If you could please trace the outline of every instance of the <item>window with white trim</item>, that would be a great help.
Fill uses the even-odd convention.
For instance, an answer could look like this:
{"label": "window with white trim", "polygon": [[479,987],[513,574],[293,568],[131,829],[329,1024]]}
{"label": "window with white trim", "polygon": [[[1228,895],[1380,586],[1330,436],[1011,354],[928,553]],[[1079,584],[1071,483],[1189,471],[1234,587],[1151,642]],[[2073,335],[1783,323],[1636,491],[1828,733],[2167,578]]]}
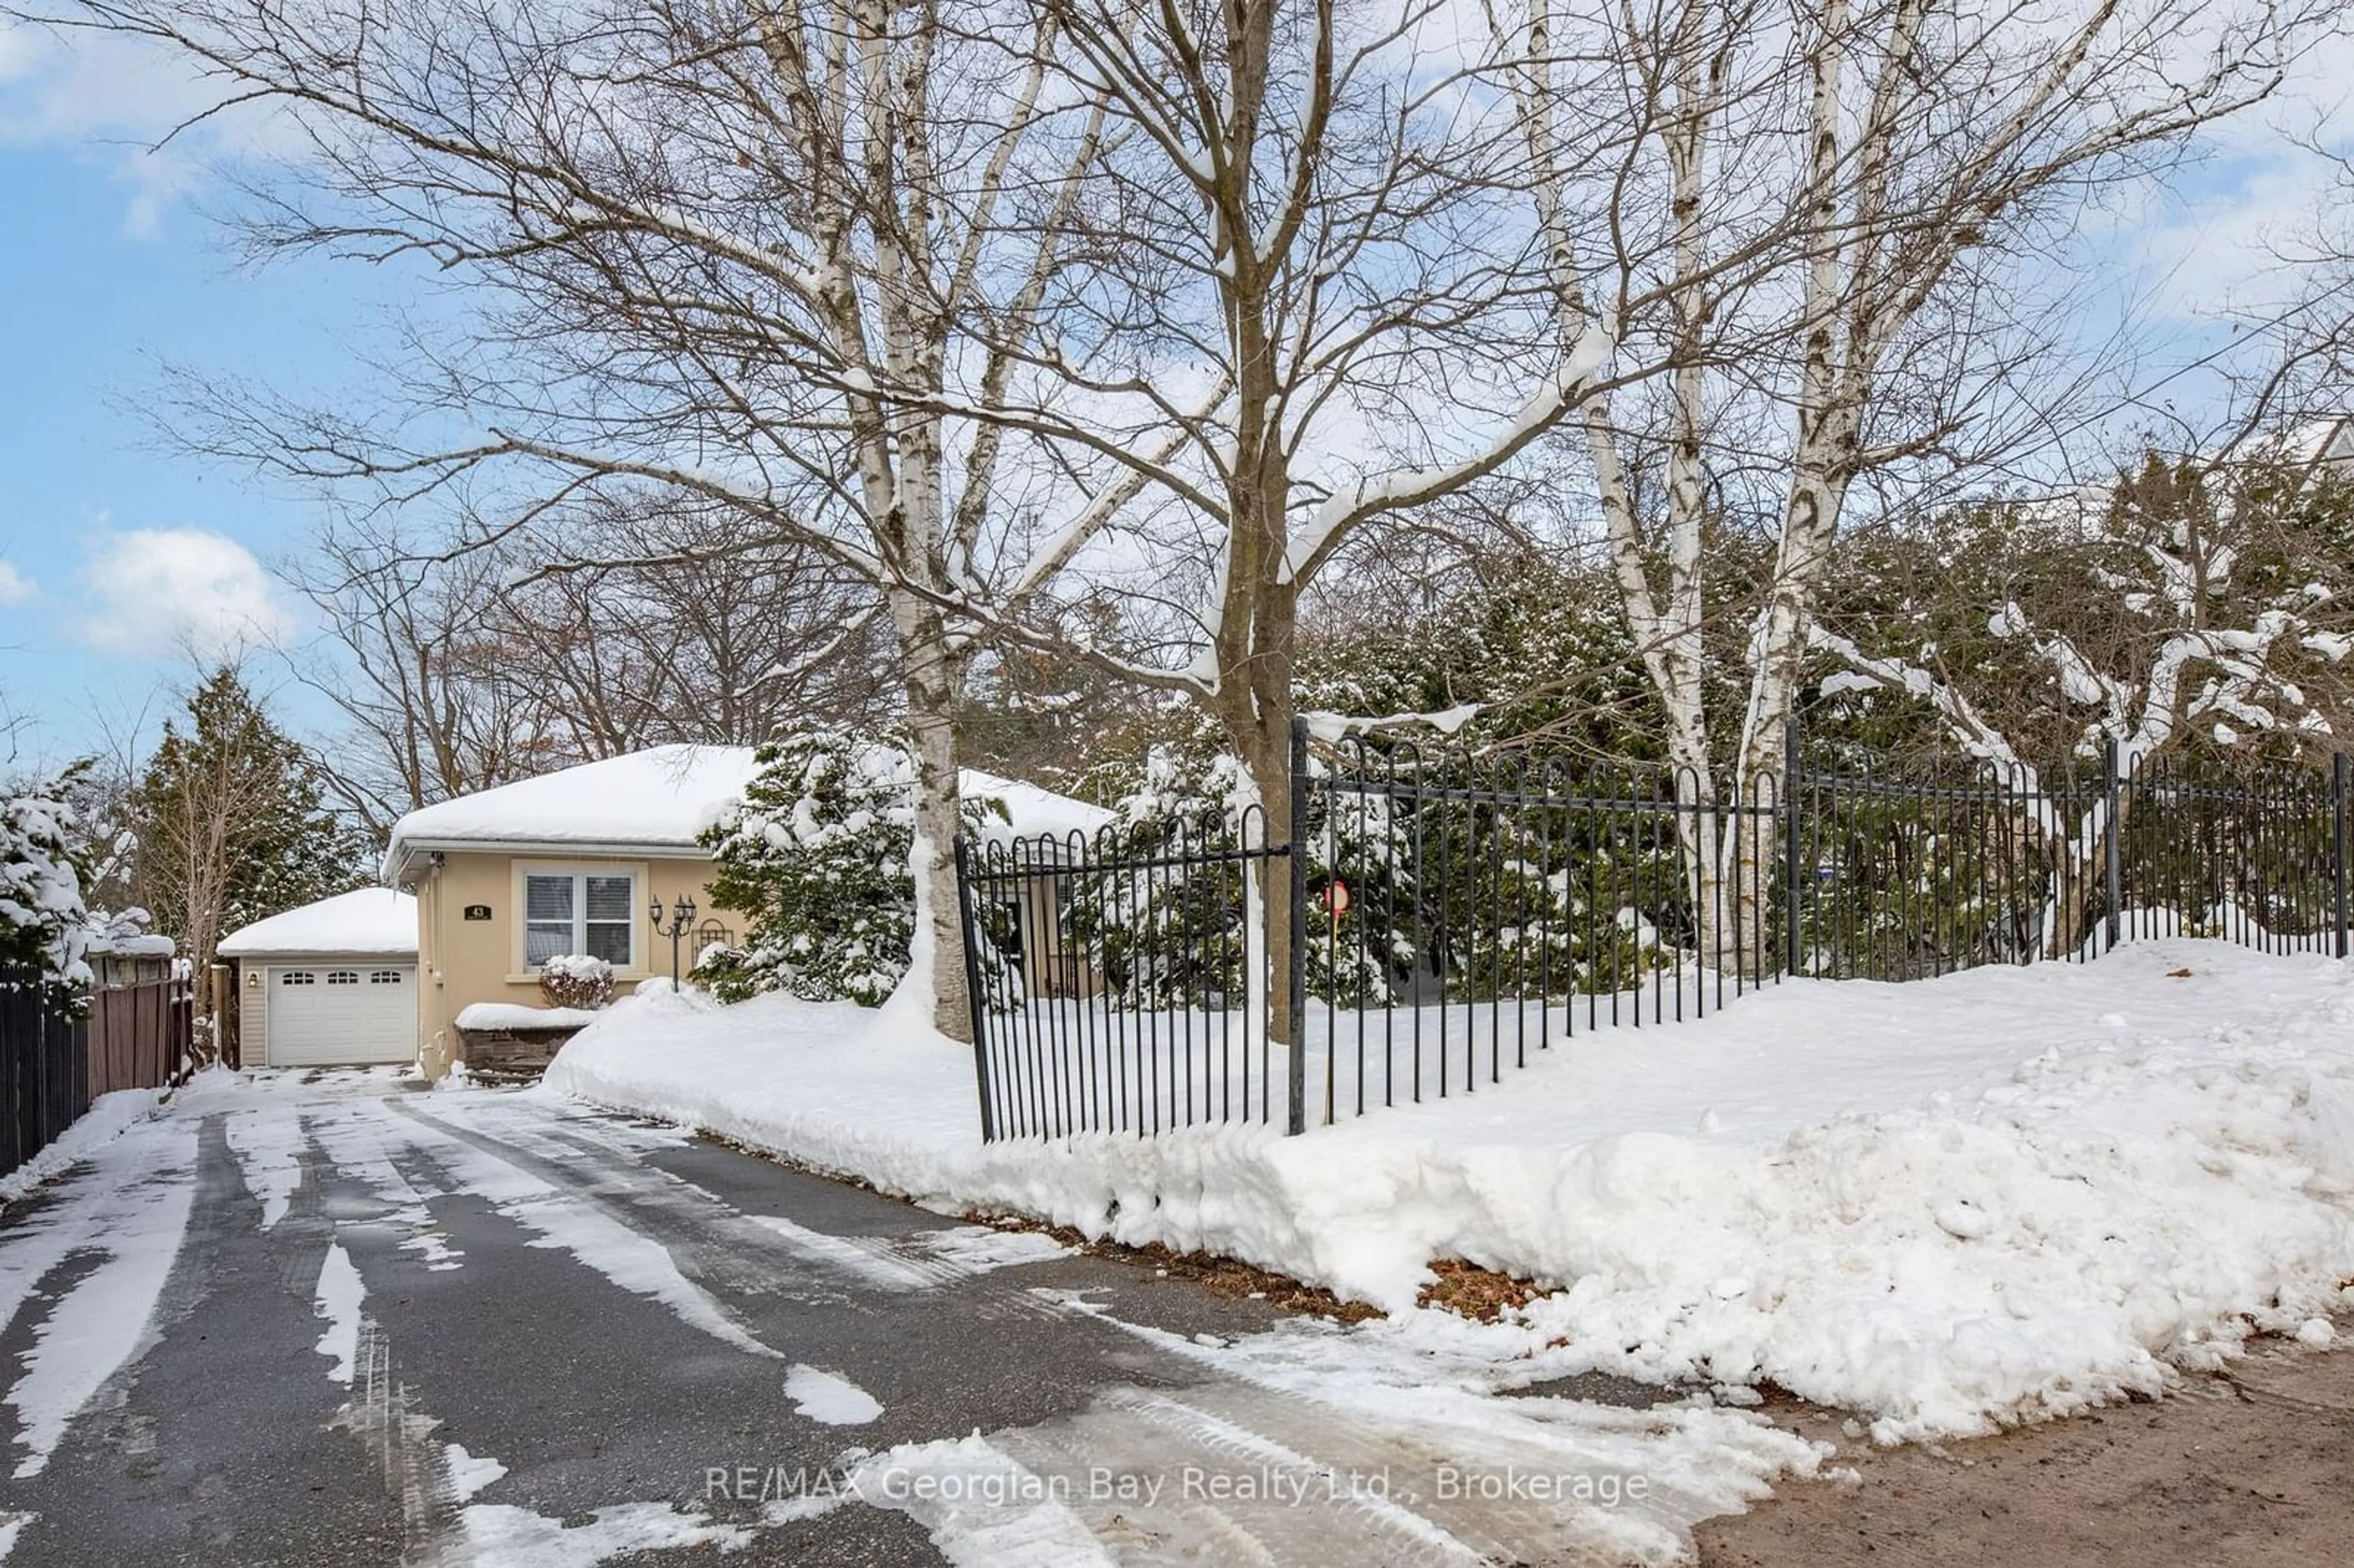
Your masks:
{"label": "window with white trim", "polygon": [[633,946],[637,919],[636,879],[632,874],[603,872],[554,873],[532,872],[525,876],[525,969],[535,970],[554,957],[578,953],[604,959],[619,970],[633,967]]}
{"label": "window with white trim", "polygon": [[315,977],[311,971],[302,970],[286,970],[280,973],[279,980],[281,985],[310,985],[315,983]]}
{"label": "window with white trim", "polygon": [[371,984],[387,984],[397,985],[402,983],[405,978],[404,972],[397,969],[381,969],[370,972],[370,980]]}
{"label": "window with white trim", "polygon": [[356,985],[360,983],[360,976],[356,971],[345,970],[331,970],[326,973],[325,980],[328,985]]}

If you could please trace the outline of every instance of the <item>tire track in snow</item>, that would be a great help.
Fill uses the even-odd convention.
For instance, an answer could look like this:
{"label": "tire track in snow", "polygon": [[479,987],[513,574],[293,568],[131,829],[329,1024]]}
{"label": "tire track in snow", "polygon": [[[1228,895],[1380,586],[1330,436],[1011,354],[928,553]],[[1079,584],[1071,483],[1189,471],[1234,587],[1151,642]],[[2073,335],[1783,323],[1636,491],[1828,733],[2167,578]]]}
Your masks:
{"label": "tire track in snow", "polygon": [[464,1253],[451,1244],[431,1214],[430,1202],[453,1194],[451,1184],[436,1179],[419,1185],[415,1171],[403,1171],[395,1154],[416,1152],[407,1119],[388,1115],[381,1102],[338,1103],[309,1114],[309,1134],[337,1174],[363,1185],[385,1210],[379,1223],[401,1226],[408,1233],[399,1244],[402,1250],[419,1254],[428,1270],[452,1271],[463,1266]]}
{"label": "tire track in snow", "polygon": [[688,1325],[746,1353],[773,1360],[783,1357],[754,1334],[722,1302],[686,1276],[663,1242],[633,1227],[593,1200],[595,1194],[560,1186],[463,1133],[403,1107],[387,1105],[389,1114],[408,1116],[415,1145],[447,1171],[453,1189],[487,1202],[503,1216],[538,1234],[536,1245],[563,1250],[617,1287],[660,1302]]}
{"label": "tire track in snow", "polygon": [[327,1273],[349,1277],[321,1288],[322,1303],[333,1297],[338,1330],[348,1321],[353,1357],[329,1373],[353,1392],[334,1423],[358,1442],[399,1506],[403,1523],[402,1568],[588,1568],[622,1555],[676,1548],[710,1545],[729,1552],[751,1542],[753,1531],[656,1500],[623,1502],[596,1509],[585,1523],[569,1523],[516,1504],[475,1502],[481,1492],[508,1477],[507,1467],[496,1459],[434,1440],[441,1421],[420,1408],[410,1383],[398,1375],[391,1340],[379,1323],[364,1310],[365,1282],[338,1245],[332,1250]]}
{"label": "tire track in snow", "polygon": [[[1280,1563],[1450,1564],[1488,1561],[1608,1565],[1671,1563],[1689,1556],[1691,1524],[1764,1496],[1774,1476],[1815,1469],[1820,1450],[1744,1413],[1696,1405],[1628,1411],[1564,1399],[1499,1396],[1495,1368],[1468,1346],[1456,1353],[1407,1323],[1375,1323],[1346,1330],[1302,1320],[1229,1341],[1194,1340],[1121,1320],[1084,1300],[1065,1301],[1200,1367],[1204,1381],[1184,1389],[1111,1389],[1073,1417],[996,1434],[990,1440],[1039,1474],[1059,1476],[1082,1499],[1079,1513],[1130,1563],[1196,1561],[1202,1542],[1219,1542],[1218,1559]],[[1092,1496],[1097,1475],[1202,1478],[1193,1496],[1175,1485],[1156,1496]],[[1214,1496],[1221,1476],[1233,1495]]]}
{"label": "tire track in snow", "polygon": [[304,1142],[302,1114],[292,1107],[273,1105],[232,1112],[223,1118],[225,1136],[248,1189],[263,1207],[260,1229],[268,1233],[283,1218],[302,1181]]}
{"label": "tire track in snow", "polygon": [[[780,1216],[747,1213],[686,1177],[642,1163],[643,1154],[691,1141],[674,1132],[654,1133],[565,1102],[502,1096],[470,1097],[462,1111],[441,1104],[421,1113],[461,1138],[472,1132],[599,1200],[649,1215],[666,1233],[708,1237],[690,1255],[730,1288],[768,1295],[801,1280],[766,1266],[747,1267],[744,1260],[781,1250],[791,1258],[864,1286],[896,1290],[968,1287],[976,1277],[1004,1267],[1068,1255],[1071,1250],[1042,1235],[977,1225],[952,1226],[894,1239],[840,1234],[813,1229]],[[973,1296],[988,1311],[1018,1317],[1051,1315],[1055,1309],[1024,1288],[991,1287]]]}

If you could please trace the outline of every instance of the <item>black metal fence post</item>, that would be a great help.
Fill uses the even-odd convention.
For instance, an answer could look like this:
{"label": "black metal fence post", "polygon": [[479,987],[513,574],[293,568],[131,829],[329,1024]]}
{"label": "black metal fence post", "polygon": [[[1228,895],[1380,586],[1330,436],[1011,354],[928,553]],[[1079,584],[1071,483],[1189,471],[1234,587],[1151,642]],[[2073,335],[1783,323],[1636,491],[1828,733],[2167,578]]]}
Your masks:
{"label": "black metal fence post", "polygon": [[1800,972],[1802,949],[1800,861],[1803,844],[1799,789],[1801,738],[1799,722],[1795,715],[1785,721],[1785,766],[1781,797],[1776,802],[1782,817],[1785,910],[1784,973],[1794,978]]}
{"label": "black metal fence post", "polygon": [[2335,957],[2343,959],[2349,956],[2349,929],[2347,840],[2349,778],[2349,758],[2342,751],[2333,756],[2332,784],[2332,854]]}
{"label": "black metal fence post", "polygon": [[977,938],[978,929],[972,900],[969,859],[970,851],[968,840],[960,833],[954,842],[954,859],[964,951],[969,1017],[971,1030],[983,1142],[995,1141],[997,1128],[987,1058],[986,1032],[988,999],[982,986]]}
{"label": "black metal fence post", "polygon": [[1290,1036],[1288,1045],[1288,1135],[1304,1134],[1306,1125],[1307,886],[1306,842],[1309,804],[1308,754],[1309,734],[1307,720],[1295,715],[1291,722],[1289,766],[1288,875],[1289,903],[1285,984],[1288,989]]}
{"label": "black metal fence post", "polygon": [[2122,836],[2122,793],[2120,779],[2118,741],[2112,736],[2104,747],[2105,847],[2105,951],[2117,946],[2121,929]]}

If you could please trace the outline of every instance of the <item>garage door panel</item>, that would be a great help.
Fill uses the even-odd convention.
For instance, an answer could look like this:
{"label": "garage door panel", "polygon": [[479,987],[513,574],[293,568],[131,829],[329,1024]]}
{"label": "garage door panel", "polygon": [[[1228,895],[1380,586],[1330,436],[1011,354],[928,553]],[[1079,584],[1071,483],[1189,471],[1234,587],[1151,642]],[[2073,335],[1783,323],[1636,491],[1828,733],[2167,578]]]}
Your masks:
{"label": "garage door panel", "polygon": [[269,1065],[281,1066],[398,1063],[411,1060],[417,1052],[417,970],[415,965],[330,961],[271,967],[268,974],[267,1031]]}

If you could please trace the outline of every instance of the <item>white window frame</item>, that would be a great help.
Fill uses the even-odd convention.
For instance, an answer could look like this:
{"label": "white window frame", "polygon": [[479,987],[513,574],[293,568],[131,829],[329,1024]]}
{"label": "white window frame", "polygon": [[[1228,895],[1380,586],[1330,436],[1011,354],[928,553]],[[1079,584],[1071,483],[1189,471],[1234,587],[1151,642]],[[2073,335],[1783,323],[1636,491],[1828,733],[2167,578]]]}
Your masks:
{"label": "white window frame", "polygon": [[633,864],[573,865],[531,863],[515,866],[515,973],[535,978],[542,966],[529,962],[530,928],[535,922],[530,917],[529,889],[534,878],[567,878],[572,882],[571,932],[566,954],[587,953],[588,903],[587,881],[606,878],[627,880],[630,885],[626,927],[629,941],[627,961],[613,963],[615,973],[637,973],[642,958],[639,904],[645,883],[641,868]]}

